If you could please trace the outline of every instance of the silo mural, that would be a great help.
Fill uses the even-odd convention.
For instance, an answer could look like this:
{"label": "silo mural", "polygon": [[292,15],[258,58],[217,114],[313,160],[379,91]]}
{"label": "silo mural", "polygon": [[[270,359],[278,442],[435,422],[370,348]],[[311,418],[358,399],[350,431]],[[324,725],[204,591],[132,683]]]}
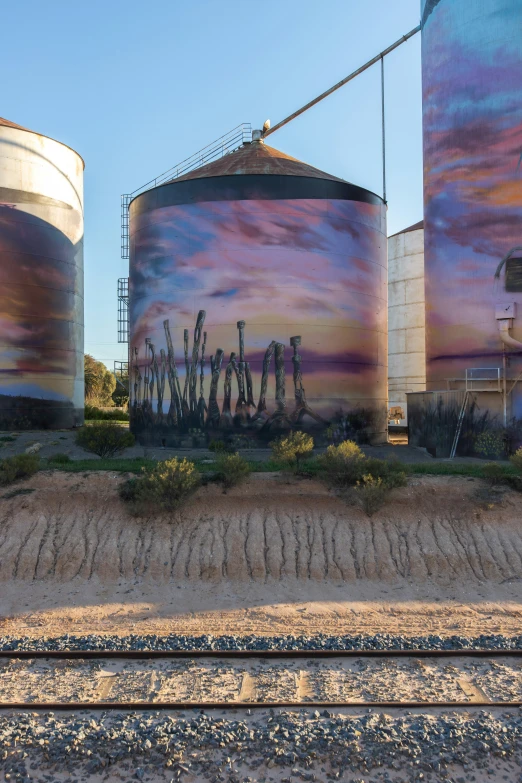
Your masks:
{"label": "silo mural", "polygon": [[[522,4],[517,0],[422,0],[422,36],[425,233],[427,388],[432,390],[459,389],[466,370],[473,370],[476,377],[502,370],[505,352],[508,419],[522,418],[522,384],[517,380],[522,369],[522,173]],[[486,411],[502,425],[502,396],[491,382],[491,393],[480,396],[481,417]]]}
{"label": "silo mural", "polygon": [[322,434],[330,426],[353,426],[359,422],[373,442],[386,438],[386,253],[385,208],[380,197],[304,165],[258,142],[188,176],[139,195],[130,206],[131,261],[130,270],[131,426],[143,442],[176,443],[183,432],[201,433],[204,438],[241,433],[252,440],[264,440],[295,427]]}
{"label": "silo mural", "polygon": [[83,161],[74,151],[60,143],[0,118],[0,429],[47,428],[67,428],[83,423]]}

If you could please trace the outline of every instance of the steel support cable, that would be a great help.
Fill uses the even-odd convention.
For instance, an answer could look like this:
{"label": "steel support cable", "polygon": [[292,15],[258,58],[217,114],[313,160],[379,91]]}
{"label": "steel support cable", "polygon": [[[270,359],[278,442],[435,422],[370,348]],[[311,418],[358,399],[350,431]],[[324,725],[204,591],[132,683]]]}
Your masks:
{"label": "steel support cable", "polygon": [[263,133],[263,138],[265,138],[308,110],[372,66],[381,60],[387,55],[411,38],[421,30],[421,26],[419,25],[403,36],[394,43],[330,88],[284,119]]}

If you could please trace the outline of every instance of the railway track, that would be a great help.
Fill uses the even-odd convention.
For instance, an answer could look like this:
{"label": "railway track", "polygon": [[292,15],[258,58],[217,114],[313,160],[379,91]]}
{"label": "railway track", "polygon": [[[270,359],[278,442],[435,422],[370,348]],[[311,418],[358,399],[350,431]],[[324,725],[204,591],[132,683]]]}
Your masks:
{"label": "railway track", "polygon": [[78,650],[70,651],[4,651],[0,652],[0,710],[146,710],[308,708],[377,708],[382,709],[500,707],[522,707],[522,650],[417,650],[359,651],[351,650],[219,651],[215,650],[129,651]]}

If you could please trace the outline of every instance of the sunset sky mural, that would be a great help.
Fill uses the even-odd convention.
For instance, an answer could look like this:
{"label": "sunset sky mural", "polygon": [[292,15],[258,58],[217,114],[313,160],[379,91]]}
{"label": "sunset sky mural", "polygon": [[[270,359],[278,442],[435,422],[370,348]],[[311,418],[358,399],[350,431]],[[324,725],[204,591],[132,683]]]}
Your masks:
{"label": "sunset sky mural", "polygon": [[[425,199],[425,244],[427,365],[428,389],[445,389],[447,378],[463,377],[466,367],[502,367],[502,346],[495,318],[495,304],[518,302],[518,317],[514,320],[513,337],[522,341],[522,293],[505,291],[504,272],[496,283],[494,273],[499,263],[511,248],[522,244],[522,4],[513,0],[432,0],[423,3],[423,96]],[[522,369],[521,354],[510,350],[509,375],[515,378]],[[514,390],[512,414],[522,418],[522,392],[520,385]]]}
{"label": "sunset sky mural", "polygon": [[[59,413],[62,408],[72,409],[83,405],[83,397],[77,393],[78,381],[82,383],[83,355],[75,351],[76,333],[82,331],[83,293],[83,277],[81,265],[77,263],[78,248],[56,227],[28,211],[28,203],[22,211],[13,204],[0,204],[0,418],[6,416],[5,427],[11,414],[13,402],[9,398],[21,398],[23,414],[13,417],[19,426],[35,415],[35,425],[47,419],[55,425],[70,426],[70,412]],[[56,408],[55,414],[36,415],[35,409],[44,405],[47,412],[52,407]]]}
{"label": "sunset sky mural", "polygon": [[[210,389],[209,357],[220,348],[225,352],[218,394],[219,405],[223,400],[223,377],[232,350],[239,355],[237,321],[245,320],[244,337],[245,360],[251,366],[254,400],[259,398],[264,355],[272,340],[285,346],[286,396],[290,412],[294,403],[293,371],[291,337],[300,336],[301,369],[309,407],[326,420],[337,411],[358,407],[386,407],[386,243],[383,205],[328,199],[258,200],[254,199],[167,206],[139,214],[132,220],[130,295],[131,350],[137,348],[141,375],[151,359],[145,350],[145,339],[149,337],[158,353],[165,345],[164,320],[169,319],[179,376],[184,377],[184,329],[190,329],[190,348],[198,311],[205,310],[206,352],[205,397]],[[267,400],[273,408],[277,389],[273,365],[268,380]]]}

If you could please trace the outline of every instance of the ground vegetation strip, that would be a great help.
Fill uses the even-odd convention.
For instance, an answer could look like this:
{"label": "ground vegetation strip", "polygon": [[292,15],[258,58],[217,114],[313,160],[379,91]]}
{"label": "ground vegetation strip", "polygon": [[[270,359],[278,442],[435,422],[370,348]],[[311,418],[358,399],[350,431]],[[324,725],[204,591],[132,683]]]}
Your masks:
{"label": "ground vegetation strip", "polygon": [[344,582],[372,580],[390,583],[408,579],[421,584],[429,580],[443,584],[454,582],[507,582],[522,578],[522,534],[519,523],[520,495],[508,489],[480,496],[481,482],[457,478],[420,478],[417,485],[391,491],[390,502],[369,520],[356,504],[350,505],[317,482],[307,480],[297,485],[275,478],[252,479],[224,494],[212,484],[202,488],[186,507],[171,513],[152,513],[138,519],[130,517],[117,495],[118,476],[100,473],[79,478],[74,474],[38,474],[30,479],[31,494],[4,499],[0,507],[0,580],[56,580],[64,583],[76,578],[114,582],[121,578],[138,579],[203,581],[246,580],[263,584],[268,580],[297,579]]}

